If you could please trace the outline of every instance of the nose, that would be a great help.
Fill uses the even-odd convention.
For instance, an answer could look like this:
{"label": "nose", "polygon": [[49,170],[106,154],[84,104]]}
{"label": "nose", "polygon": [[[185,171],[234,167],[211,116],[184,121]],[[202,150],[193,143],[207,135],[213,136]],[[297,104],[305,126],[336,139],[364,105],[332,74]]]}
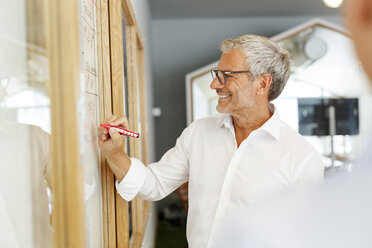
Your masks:
{"label": "nose", "polygon": [[217,77],[213,79],[210,85],[210,88],[214,90],[221,89],[225,86],[223,85],[219,82],[219,81]]}

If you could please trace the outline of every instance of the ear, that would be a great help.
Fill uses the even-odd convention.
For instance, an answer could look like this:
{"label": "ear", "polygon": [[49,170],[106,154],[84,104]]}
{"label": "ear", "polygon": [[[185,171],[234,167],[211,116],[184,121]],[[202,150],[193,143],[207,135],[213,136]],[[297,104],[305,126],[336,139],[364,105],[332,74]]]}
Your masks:
{"label": "ear", "polygon": [[361,19],[362,21],[370,26],[372,23],[372,1],[370,0],[359,0],[360,3],[359,8],[360,6]]}
{"label": "ear", "polygon": [[269,74],[264,74],[260,76],[260,80],[259,85],[257,92],[258,95],[269,95],[270,88],[272,83],[272,76]]}
{"label": "ear", "polygon": [[347,4],[348,4],[349,15],[348,18],[352,18],[354,22],[356,22],[358,26],[359,25],[368,25],[368,26],[372,24],[372,1],[370,0],[349,0]]}

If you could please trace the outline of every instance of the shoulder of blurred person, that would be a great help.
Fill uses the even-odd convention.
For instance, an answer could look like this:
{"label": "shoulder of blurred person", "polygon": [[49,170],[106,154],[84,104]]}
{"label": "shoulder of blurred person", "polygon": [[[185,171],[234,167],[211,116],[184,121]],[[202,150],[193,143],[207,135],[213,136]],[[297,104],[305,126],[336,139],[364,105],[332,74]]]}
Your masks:
{"label": "shoulder of blurred person", "polygon": [[2,173],[0,173],[0,189],[3,200],[5,204],[0,211],[7,214],[15,231],[18,242],[21,246],[26,243],[24,234],[31,231],[26,228],[30,226],[26,219],[32,220],[32,225],[35,229],[34,243],[39,247],[50,247],[52,243],[52,231],[50,222],[49,207],[49,203],[47,191],[47,186],[50,185],[50,135],[39,127],[32,125],[24,124],[12,121],[1,120],[0,123],[0,155],[1,161],[0,166]]}
{"label": "shoulder of blurred person", "polygon": [[234,241],[234,247],[280,248],[284,247],[289,248],[327,248],[331,247],[346,248],[352,247],[365,248],[372,246],[372,212],[372,196],[371,192],[372,184],[372,176],[371,161],[368,167],[357,169],[351,173],[343,173],[328,179],[320,187],[294,192],[279,196],[255,209],[255,211],[236,213],[236,217],[231,219],[225,224],[218,241],[221,248]]}

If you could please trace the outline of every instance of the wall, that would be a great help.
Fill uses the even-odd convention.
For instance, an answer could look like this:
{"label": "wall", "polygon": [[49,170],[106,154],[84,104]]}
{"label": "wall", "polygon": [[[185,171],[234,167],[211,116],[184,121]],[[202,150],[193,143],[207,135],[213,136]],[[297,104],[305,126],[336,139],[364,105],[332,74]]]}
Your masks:
{"label": "wall", "polygon": [[[219,49],[219,44],[223,39],[249,33],[267,36],[272,36],[285,30],[314,18],[313,16],[294,16],[290,17],[269,17],[202,19],[156,19],[152,21],[152,68],[154,79],[154,106],[162,108],[162,116],[155,118],[155,137],[156,159],[160,159],[165,152],[174,145],[177,138],[186,126],[186,108],[185,75],[192,71],[219,59],[220,54]],[[321,17],[337,24],[342,24],[341,17]]]}

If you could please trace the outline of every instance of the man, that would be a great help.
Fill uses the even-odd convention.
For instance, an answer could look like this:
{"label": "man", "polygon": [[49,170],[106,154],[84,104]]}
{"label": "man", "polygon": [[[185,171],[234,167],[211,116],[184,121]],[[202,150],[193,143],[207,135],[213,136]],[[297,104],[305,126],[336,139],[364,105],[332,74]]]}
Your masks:
{"label": "man", "polygon": [[[315,190],[297,195],[290,195],[284,200],[275,201],[274,205],[269,205],[252,215],[247,215],[244,219],[249,221],[250,225],[243,230],[241,221],[236,219],[227,224],[220,238],[218,247],[225,247],[235,241],[238,245],[231,246],[237,248],[241,247],[290,248],[314,248],[347,248],[351,247],[366,248],[372,247],[372,196],[371,192],[372,186],[372,148],[371,144],[365,148],[365,153],[356,165],[354,170],[347,174],[341,174],[328,180],[325,184]],[[372,82],[372,0],[347,0],[347,19],[357,53],[367,74]]]}
{"label": "man", "polygon": [[[295,188],[315,184],[323,180],[323,166],[320,157],[313,147],[309,144],[296,132],[280,120],[274,106],[270,102],[279,96],[288,80],[290,67],[288,53],[282,50],[275,42],[263,37],[252,35],[243,36],[223,41],[221,47],[222,55],[217,69],[212,71],[213,80],[210,86],[219,96],[217,110],[225,115],[207,118],[196,121],[186,128],[178,139],[176,145],[165,154],[160,161],[145,167],[140,161],[128,157],[122,149],[124,140],[113,128],[108,132],[100,127],[100,146],[118,180],[117,187],[119,194],[128,201],[132,199],[138,194],[145,200],[160,200],[189,180],[189,209],[187,225],[187,236],[190,247],[214,247],[213,242],[223,220],[242,208],[252,209],[257,204],[274,195]],[[119,118],[113,116],[104,121],[108,124],[129,128],[125,117]]]}

